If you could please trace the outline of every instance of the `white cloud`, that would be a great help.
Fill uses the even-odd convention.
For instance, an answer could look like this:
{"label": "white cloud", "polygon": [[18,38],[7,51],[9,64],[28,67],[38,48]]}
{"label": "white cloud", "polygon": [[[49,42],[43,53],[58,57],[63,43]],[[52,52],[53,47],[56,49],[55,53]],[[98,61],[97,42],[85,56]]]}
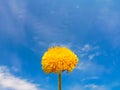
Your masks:
{"label": "white cloud", "polygon": [[98,52],[88,55],[89,60],[93,60],[95,57],[101,55],[99,54],[101,53]]}
{"label": "white cloud", "polygon": [[89,44],[86,44],[82,47],[78,47],[77,52],[81,59],[93,60],[94,58],[95,57],[100,55],[99,49],[101,48],[98,46],[93,46]]}
{"label": "white cloud", "polygon": [[90,77],[86,77],[81,80],[83,82],[89,80],[98,80],[100,78],[97,76],[94,76]]}
{"label": "white cloud", "polygon": [[24,8],[25,10],[24,5],[21,4],[25,2],[22,2],[19,0],[20,1],[16,0],[9,0],[5,1],[1,0],[0,2],[0,6],[3,8],[0,8],[1,14],[1,18],[0,22],[2,25],[0,27],[0,32],[1,38],[2,40],[7,42],[6,39],[9,38],[9,41],[16,43],[23,43],[23,41],[25,45],[26,43],[26,37],[24,27],[23,19],[22,19],[25,15]]}
{"label": "white cloud", "polygon": [[33,27],[34,31],[32,31],[34,35],[35,33],[35,37],[33,39],[37,40],[41,40],[41,37],[44,42],[46,42],[44,40],[48,41],[48,39],[51,40],[55,40],[55,41],[59,40],[63,40],[63,39],[67,40],[73,37],[72,35],[68,35],[70,34],[69,31],[69,30],[62,29],[55,26],[50,23],[47,23],[44,21],[39,20],[38,17],[36,17],[31,14],[29,14],[27,18],[29,19],[29,22],[32,27]]}
{"label": "white cloud", "polygon": [[8,4],[12,13],[18,18],[22,19],[25,18],[26,14],[26,9],[25,0],[18,0],[20,1],[16,0],[11,0],[7,2],[9,3]]}
{"label": "white cloud", "polygon": [[[107,41],[114,47],[118,47],[120,46],[120,42],[119,29],[120,23],[119,18],[120,20],[120,14],[119,10],[118,10],[114,7],[118,6],[115,4],[117,3],[113,1],[115,0],[97,0],[97,3],[95,4],[100,5],[100,7],[97,11],[99,12],[97,16],[97,20],[96,20],[98,24],[98,28],[100,29],[100,32],[102,32]],[[100,3],[102,2],[102,4],[98,4]]]}
{"label": "white cloud", "polygon": [[92,47],[88,44],[86,44],[86,46],[85,44],[83,48],[81,48],[81,50],[86,52],[90,50],[91,48]]}
{"label": "white cloud", "polygon": [[106,86],[102,85],[90,84],[88,85],[83,86],[87,89],[85,90],[89,89],[92,90],[109,90]]}
{"label": "white cloud", "polygon": [[107,72],[105,67],[102,65],[96,63],[92,60],[96,60],[94,58],[100,55],[101,54],[100,47],[96,45],[97,46],[93,46],[89,44],[86,44],[81,47],[77,47],[77,50],[76,50],[78,57],[79,55],[80,61],[77,66],[76,71],[77,69],[80,74],[84,76],[85,75],[92,77],[97,76],[95,75],[100,75],[105,72]]}
{"label": "white cloud", "polygon": [[5,90],[44,90],[39,88],[38,89],[38,85],[30,82],[31,81],[25,80],[27,79],[22,79],[13,75],[11,74],[13,73],[10,73],[8,68],[5,66],[0,66],[0,89]]}
{"label": "white cloud", "polygon": [[114,82],[109,84],[104,84],[100,85],[92,83],[90,84],[84,84],[80,85],[82,84],[76,84],[72,85],[66,89],[69,90],[112,90],[116,87],[120,87],[120,83],[118,82]]}
{"label": "white cloud", "polygon": [[85,74],[90,73],[88,74],[93,76],[96,75],[100,75],[107,70],[104,68],[104,66],[94,63],[90,61],[83,61],[79,63],[76,69],[80,71],[80,72]]}
{"label": "white cloud", "polygon": [[[99,23],[102,29],[100,29],[104,31],[102,32],[106,32],[110,33],[114,31],[116,31],[116,27],[120,26],[119,25],[119,20],[120,16],[119,18],[120,13],[116,11],[111,10],[110,7],[104,7],[106,8],[102,8],[100,11],[100,15],[99,13],[98,19]],[[101,25],[102,25],[103,26],[101,26]],[[107,30],[104,30],[105,29]]]}
{"label": "white cloud", "polygon": [[95,57],[95,54],[92,54],[87,57],[91,60]]}
{"label": "white cloud", "polygon": [[75,85],[74,85],[68,88],[68,90],[109,90],[108,87],[109,86],[103,85],[90,84],[82,85],[77,84]]}
{"label": "white cloud", "polygon": [[92,83],[90,84],[82,84],[84,85],[77,84],[73,85],[67,89],[70,90],[112,90],[116,87],[120,87],[120,83],[118,82],[114,82],[109,84],[104,84],[100,85]]}

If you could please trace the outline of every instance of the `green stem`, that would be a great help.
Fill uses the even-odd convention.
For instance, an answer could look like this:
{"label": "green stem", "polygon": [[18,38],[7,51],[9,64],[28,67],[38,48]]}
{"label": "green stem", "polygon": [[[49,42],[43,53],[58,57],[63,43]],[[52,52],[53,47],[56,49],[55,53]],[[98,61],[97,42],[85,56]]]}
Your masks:
{"label": "green stem", "polygon": [[58,73],[58,90],[62,90],[61,87],[61,73]]}

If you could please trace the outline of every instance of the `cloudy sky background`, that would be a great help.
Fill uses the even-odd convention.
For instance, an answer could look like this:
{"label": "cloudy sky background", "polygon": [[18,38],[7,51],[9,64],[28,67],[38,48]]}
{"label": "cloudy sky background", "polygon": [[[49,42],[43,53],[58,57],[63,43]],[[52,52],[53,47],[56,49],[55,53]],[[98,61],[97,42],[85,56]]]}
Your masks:
{"label": "cloudy sky background", "polygon": [[60,45],[65,46],[69,48],[75,52],[79,56],[80,61],[76,69],[72,73],[68,73],[64,72],[62,78],[62,86],[63,90],[120,90],[120,67],[119,69],[120,63],[120,24],[120,7],[119,5],[120,1],[116,0],[51,0],[0,0],[0,90],[57,90],[57,75],[53,73],[48,75],[43,72],[41,68],[41,58],[44,52],[51,46],[56,45]]}

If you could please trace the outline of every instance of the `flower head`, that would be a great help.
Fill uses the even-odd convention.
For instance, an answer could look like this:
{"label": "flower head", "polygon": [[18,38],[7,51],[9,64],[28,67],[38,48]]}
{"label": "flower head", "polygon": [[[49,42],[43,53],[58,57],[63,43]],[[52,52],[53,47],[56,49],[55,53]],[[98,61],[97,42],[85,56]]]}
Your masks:
{"label": "flower head", "polygon": [[42,62],[40,63],[42,63],[42,67],[43,71],[45,71],[47,73],[56,72],[54,73],[59,73],[66,70],[70,72],[75,68],[77,63],[78,63],[78,57],[69,49],[65,47],[54,46],[54,47],[49,48],[48,51],[45,52],[42,58]]}

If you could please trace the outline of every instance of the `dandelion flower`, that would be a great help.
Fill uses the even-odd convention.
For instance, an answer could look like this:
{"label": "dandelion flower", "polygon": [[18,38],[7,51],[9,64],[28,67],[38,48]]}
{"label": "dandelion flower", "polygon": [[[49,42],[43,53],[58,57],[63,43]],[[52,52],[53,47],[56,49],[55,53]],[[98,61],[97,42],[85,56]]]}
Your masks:
{"label": "dandelion flower", "polygon": [[69,49],[65,47],[54,46],[54,47],[49,48],[48,51],[45,52],[42,58],[42,62],[41,62],[42,64],[42,68],[44,72],[49,73],[56,72],[54,73],[59,73],[66,70],[67,71],[71,72],[76,66],[76,65],[78,62],[78,58],[74,52],[73,52]]}
{"label": "dandelion flower", "polygon": [[65,71],[72,72],[72,71],[76,66],[78,62],[78,58],[74,52],[73,52],[69,49],[65,47],[54,46],[54,47],[49,48],[48,51],[45,52],[42,58],[42,62],[40,63],[42,63],[42,67],[43,71],[47,73],[51,73],[54,72],[58,74],[58,90],[62,90],[61,85],[61,75],[62,71]]}

